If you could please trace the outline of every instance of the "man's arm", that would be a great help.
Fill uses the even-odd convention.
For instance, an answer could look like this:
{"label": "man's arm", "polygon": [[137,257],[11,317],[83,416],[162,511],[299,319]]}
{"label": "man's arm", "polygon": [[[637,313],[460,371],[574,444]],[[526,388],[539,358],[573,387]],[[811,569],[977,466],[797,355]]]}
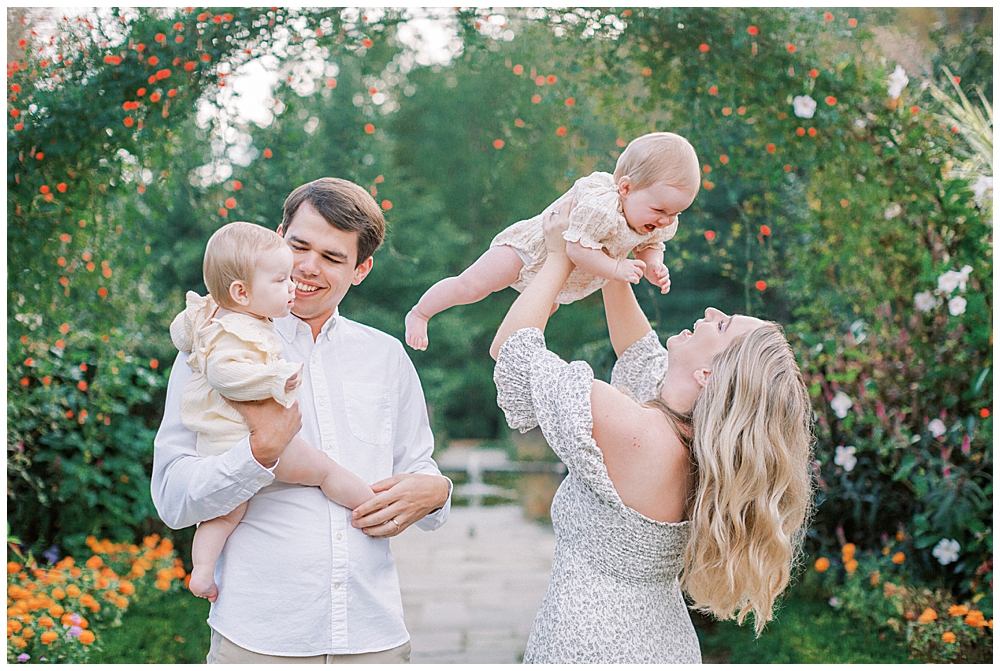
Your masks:
{"label": "man's arm", "polygon": [[[181,392],[192,374],[187,364],[187,354],[180,353],[176,359],[170,375],[163,420],[154,441],[154,456],[151,483],[152,499],[160,517],[170,528],[179,529],[227,514],[275,478],[267,467],[273,467],[287,443],[279,445],[285,433],[295,426],[294,421],[278,422],[273,416],[263,417],[269,408],[262,408],[250,424],[269,427],[241,441],[223,455],[200,458],[196,451],[196,434],[181,423],[180,416]],[[297,417],[297,405],[289,412],[285,420]]]}
{"label": "man's arm", "polygon": [[394,455],[393,476],[372,484],[372,489],[377,495],[354,510],[352,524],[372,537],[393,537],[413,523],[425,530],[436,529],[447,521],[450,511],[452,482],[442,475],[432,457],[434,441],[428,420],[423,392],[416,371],[400,345],[398,373],[398,405],[393,444]]}

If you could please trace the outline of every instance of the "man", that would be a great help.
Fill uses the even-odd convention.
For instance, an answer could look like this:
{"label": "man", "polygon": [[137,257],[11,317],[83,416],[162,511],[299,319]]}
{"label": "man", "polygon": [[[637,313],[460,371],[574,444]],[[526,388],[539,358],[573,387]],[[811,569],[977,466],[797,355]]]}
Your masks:
{"label": "man", "polygon": [[[215,570],[219,594],[207,620],[213,632],[209,663],[409,662],[409,636],[404,625],[398,582],[388,540],[413,524],[430,531],[445,523],[450,510],[451,482],[442,476],[432,458],[433,442],[419,379],[400,342],[383,333],[340,316],[337,307],[351,286],[361,283],[373,267],[372,254],[383,241],[385,224],[381,211],[366,190],[346,180],[325,178],[300,186],[286,200],[279,230],[294,253],[295,304],[290,316],[274,321],[287,360],[305,363],[298,404],[287,410],[274,400],[232,404],[245,415],[251,434],[218,457],[199,458],[195,451],[195,434],[180,424],[179,396],[191,372],[181,352],[170,375],[164,419],[156,438],[151,488],[154,504],[167,526],[181,528],[225,514],[249,498],[245,516],[229,538]],[[371,484],[376,496],[352,512],[328,500],[319,489],[273,482],[273,469],[284,449],[301,428],[301,437]]]}

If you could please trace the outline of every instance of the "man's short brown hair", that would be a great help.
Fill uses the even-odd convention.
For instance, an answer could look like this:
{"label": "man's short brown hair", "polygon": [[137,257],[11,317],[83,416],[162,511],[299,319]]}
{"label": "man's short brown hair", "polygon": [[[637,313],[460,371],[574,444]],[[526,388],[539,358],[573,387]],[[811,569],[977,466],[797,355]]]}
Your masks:
{"label": "man's short brown hair", "polygon": [[386,225],[382,210],[367,191],[353,182],[338,178],[320,178],[296,188],[287,198],[284,204],[282,230],[286,235],[290,224],[300,206],[307,202],[331,225],[340,230],[358,233],[358,256],[356,262],[358,266],[370,257],[380,246],[384,238]]}

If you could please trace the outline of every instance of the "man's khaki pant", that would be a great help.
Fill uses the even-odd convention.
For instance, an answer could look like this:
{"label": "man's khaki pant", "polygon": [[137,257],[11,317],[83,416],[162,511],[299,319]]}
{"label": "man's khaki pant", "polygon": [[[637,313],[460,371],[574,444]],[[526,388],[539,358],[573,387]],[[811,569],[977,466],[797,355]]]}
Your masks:
{"label": "man's khaki pant", "polygon": [[210,664],[375,664],[409,663],[411,647],[409,641],[398,647],[383,651],[355,654],[320,655],[304,657],[274,656],[256,653],[241,647],[212,630],[210,650],[205,661]]}

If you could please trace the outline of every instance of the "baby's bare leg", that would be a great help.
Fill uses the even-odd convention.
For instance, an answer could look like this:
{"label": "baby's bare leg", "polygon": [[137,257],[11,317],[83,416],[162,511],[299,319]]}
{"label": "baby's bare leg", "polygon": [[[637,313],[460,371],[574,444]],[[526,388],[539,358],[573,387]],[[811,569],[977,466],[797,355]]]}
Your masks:
{"label": "baby's bare leg", "polygon": [[405,320],[407,344],[414,349],[423,350],[427,349],[427,322],[431,317],[450,307],[478,302],[493,292],[499,291],[512,285],[517,279],[524,265],[514,248],[503,245],[490,248],[459,276],[444,279],[431,286],[406,316]]}
{"label": "baby's bare leg", "polygon": [[192,562],[193,566],[189,586],[190,591],[197,596],[206,598],[212,603],[218,598],[218,590],[214,580],[214,571],[216,563],[227,540],[243,517],[247,506],[245,501],[226,515],[203,522],[197,527],[192,544]]}
{"label": "baby's bare leg", "polygon": [[288,446],[282,455],[274,471],[276,478],[281,482],[311,486],[318,486],[330,500],[352,510],[375,495],[370,487],[355,474],[341,466],[326,454],[313,448],[300,438],[296,438]]}

